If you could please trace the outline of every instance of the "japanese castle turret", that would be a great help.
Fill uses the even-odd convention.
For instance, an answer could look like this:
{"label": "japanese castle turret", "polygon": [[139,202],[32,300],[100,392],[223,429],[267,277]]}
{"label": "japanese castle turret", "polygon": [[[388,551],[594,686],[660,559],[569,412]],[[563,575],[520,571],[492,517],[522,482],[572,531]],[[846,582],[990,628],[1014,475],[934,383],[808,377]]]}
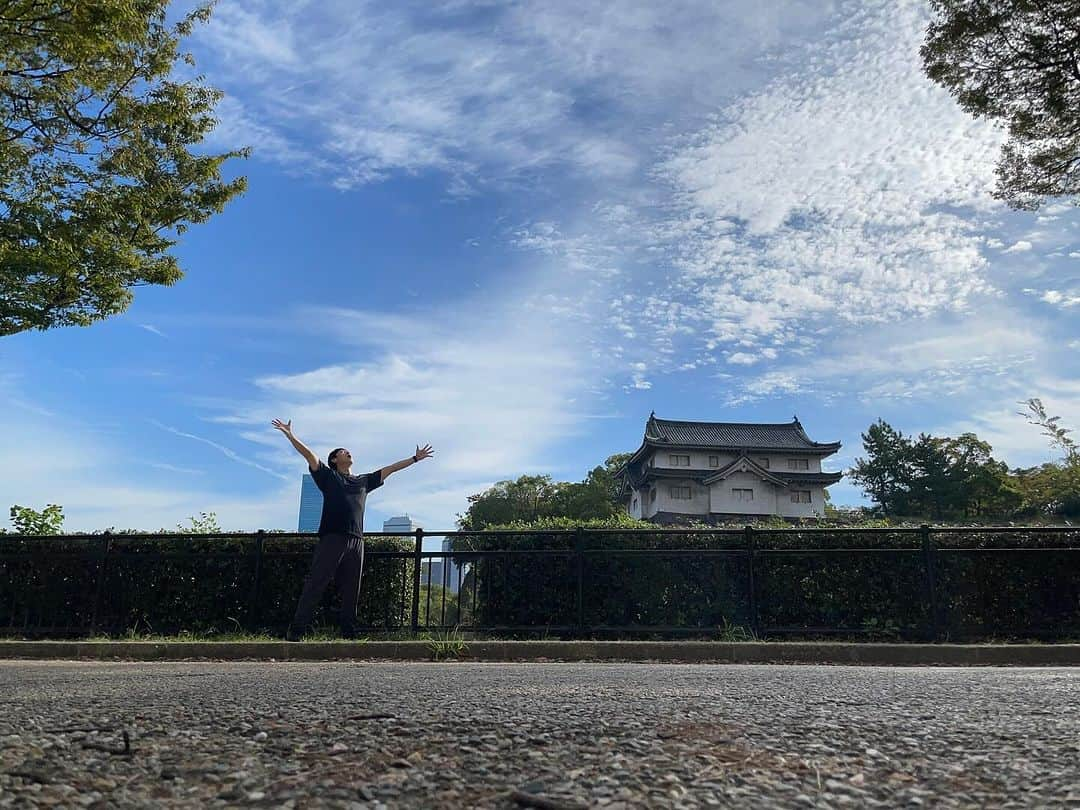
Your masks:
{"label": "japanese castle turret", "polygon": [[777,516],[793,518],[823,517],[825,488],[841,479],[841,472],[822,472],[821,461],[841,449],[840,442],[823,443],[810,440],[796,416],[790,424],[680,421],[657,418],[654,412],[649,417],[641,445],[619,472],[626,509],[632,517],[670,524],[688,520],[711,522],[741,516]]}

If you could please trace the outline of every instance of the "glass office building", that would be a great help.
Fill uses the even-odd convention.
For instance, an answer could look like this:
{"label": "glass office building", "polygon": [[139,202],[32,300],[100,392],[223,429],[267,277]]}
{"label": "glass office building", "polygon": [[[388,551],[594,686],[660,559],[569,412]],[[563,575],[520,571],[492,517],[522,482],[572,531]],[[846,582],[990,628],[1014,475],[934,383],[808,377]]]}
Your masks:
{"label": "glass office building", "polygon": [[319,526],[323,501],[323,496],[310,474],[303,474],[302,481],[298,525],[298,532],[307,533],[317,532]]}

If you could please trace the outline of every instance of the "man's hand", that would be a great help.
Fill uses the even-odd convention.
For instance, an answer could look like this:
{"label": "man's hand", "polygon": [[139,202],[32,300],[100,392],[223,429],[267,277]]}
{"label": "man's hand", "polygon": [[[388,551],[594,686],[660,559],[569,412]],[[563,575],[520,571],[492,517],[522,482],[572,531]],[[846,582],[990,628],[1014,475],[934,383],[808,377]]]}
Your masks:
{"label": "man's hand", "polygon": [[291,427],[291,420],[284,422],[279,419],[274,419],[272,422],[273,427],[283,433],[294,447],[308,462],[309,470],[313,473],[317,471],[319,467],[319,461],[312,451],[293,435]]}
{"label": "man's hand", "polygon": [[430,444],[426,444],[424,447],[416,446],[416,451],[413,456],[382,468],[380,471],[381,479],[384,480],[390,475],[397,471],[401,470],[433,455],[433,451]]}

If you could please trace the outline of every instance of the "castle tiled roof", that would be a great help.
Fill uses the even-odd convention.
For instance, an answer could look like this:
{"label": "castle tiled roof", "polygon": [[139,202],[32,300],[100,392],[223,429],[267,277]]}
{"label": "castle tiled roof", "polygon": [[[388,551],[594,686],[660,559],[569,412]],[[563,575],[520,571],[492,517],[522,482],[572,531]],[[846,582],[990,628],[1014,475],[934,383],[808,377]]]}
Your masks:
{"label": "castle tiled roof", "polygon": [[661,419],[652,414],[647,423],[644,439],[647,444],[670,446],[742,448],[835,452],[840,446],[840,442],[828,443],[813,442],[806,434],[797,418],[789,423],[696,422]]}

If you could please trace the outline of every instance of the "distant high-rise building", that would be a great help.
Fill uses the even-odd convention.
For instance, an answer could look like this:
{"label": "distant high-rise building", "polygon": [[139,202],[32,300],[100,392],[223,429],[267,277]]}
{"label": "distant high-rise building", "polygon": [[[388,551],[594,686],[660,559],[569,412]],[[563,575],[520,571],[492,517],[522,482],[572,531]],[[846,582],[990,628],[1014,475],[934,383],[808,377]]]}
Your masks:
{"label": "distant high-rise building", "polygon": [[[425,585],[429,584],[444,586],[451,592],[458,593],[459,587],[459,566],[446,557],[422,562],[421,575],[421,582]],[[383,523],[383,532],[404,535],[413,535],[417,529],[423,528],[408,515],[404,515],[390,518]],[[444,538],[441,547],[442,553],[448,553],[452,551],[452,542],[450,538]],[[460,575],[464,577],[464,571]]]}
{"label": "distant high-rise building", "polygon": [[307,533],[317,532],[320,523],[323,500],[322,494],[315,483],[313,477],[309,474],[303,474],[302,482],[298,523],[298,532]]}
{"label": "distant high-rise building", "polygon": [[405,535],[414,534],[416,530],[422,528],[419,524],[414,521],[407,515],[392,517],[384,521],[383,528],[383,532]]}

